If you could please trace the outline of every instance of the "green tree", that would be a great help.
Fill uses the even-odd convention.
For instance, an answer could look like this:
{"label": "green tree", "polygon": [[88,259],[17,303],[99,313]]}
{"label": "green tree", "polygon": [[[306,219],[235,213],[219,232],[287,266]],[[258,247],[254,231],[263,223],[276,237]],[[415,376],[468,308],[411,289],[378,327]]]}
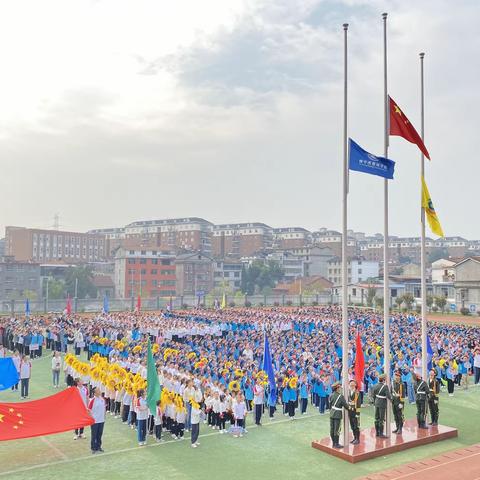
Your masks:
{"label": "green tree", "polygon": [[398,296],[396,297],[395,298],[395,304],[396,304],[398,309],[400,310],[401,306],[404,301],[402,296]]}
{"label": "green tree", "polygon": [[411,310],[414,300],[415,300],[413,295],[410,293],[406,293],[401,297],[403,300],[403,302],[408,310]]}
{"label": "green tree", "polygon": [[443,314],[447,301],[446,297],[439,295],[441,296],[436,296],[434,300],[436,305],[442,312]]}
{"label": "green tree", "polygon": [[276,261],[270,260],[265,263],[260,260],[255,260],[247,269],[246,267],[242,279],[243,287],[242,291],[249,295],[253,295],[257,292],[265,292],[274,287],[279,280],[283,277],[284,271]]}
{"label": "green tree", "polygon": [[[51,279],[48,283],[48,297],[51,299],[61,299],[65,298],[66,295],[65,290],[65,285],[63,281],[59,280]],[[46,287],[45,289],[45,296],[46,294]]]}
{"label": "green tree", "polygon": [[426,304],[429,310],[430,310],[432,306],[434,301],[434,297],[431,295],[427,295],[426,302]]}
{"label": "green tree", "polygon": [[65,284],[65,289],[72,299],[75,295],[75,288],[76,282],[78,279],[77,296],[79,299],[90,298],[96,298],[96,288],[93,284],[92,280],[93,276],[91,267],[87,265],[88,266],[71,267],[67,270]]}
{"label": "green tree", "polygon": [[240,288],[243,293],[246,294],[248,291],[248,271],[245,266],[245,264],[242,264],[241,279],[241,284]]}
{"label": "green tree", "polygon": [[384,298],[382,297],[375,297],[375,304],[376,308],[381,309],[383,308],[384,304]]}

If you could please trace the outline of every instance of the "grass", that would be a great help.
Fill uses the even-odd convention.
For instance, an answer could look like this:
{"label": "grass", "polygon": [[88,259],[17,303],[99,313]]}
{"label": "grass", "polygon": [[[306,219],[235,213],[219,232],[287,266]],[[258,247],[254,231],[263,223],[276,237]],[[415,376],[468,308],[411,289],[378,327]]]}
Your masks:
{"label": "grass", "polygon": [[[31,480],[61,479],[65,478],[78,479],[87,477],[138,480],[154,478],[196,480],[226,478],[233,480],[244,478],[307,479],[318,478],[320,474],[337,480],[350,479],[439,454],[443,452],[480,442],[479,422],[480,418],[480,388],[474,386],[467,391],[458,391],[453,398],[442,393],[440,404],[440,422],[459,429],[459,437],[353,465],[313,449],[310,441],[327,436],[329,431],[328,415],[321,416],[310,405],[306,416],[297,416],[297,420],[292,422],[277,413],[277,419],[272,422],[265,418],[263,427],[248,426],[249,434],[242,438],[233,438],[229,435],[221,435],[201,424],[201,447],[191,450],[189,439],[181,442],[171,441],[168,435],[166,443],[158,444],[149,438],[148,447],[138,447],[135,432],[108,415],[103,441],[105,453],[101,455],[91,455],[89,447],[90,431],[86,430],[87,440],[74,440],[71,432],[44,437],[2,443],[0,449],[0,479]],[[57,392],[51,387],[50,368],[50,357],[34,360],[30,398],[40,398]],[[362,426],[371,426],[373,422],[373,407],[367,407],[362,410]],[[0,392],[0,401],[19,401],[19,394],[9,391]],[[416,410],[407,404],[406,417],[414,417]],[[250,417],[246,423],[253,423]]]}

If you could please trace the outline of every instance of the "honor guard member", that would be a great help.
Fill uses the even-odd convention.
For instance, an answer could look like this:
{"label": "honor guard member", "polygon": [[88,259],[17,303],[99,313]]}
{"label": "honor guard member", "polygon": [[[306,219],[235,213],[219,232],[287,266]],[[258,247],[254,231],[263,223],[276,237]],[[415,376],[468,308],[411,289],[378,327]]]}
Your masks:
{"label": "honor guard member", "polygon": [[404,422],[404,413],[405,391],[404,385],[401,379],[402,374],[401,370],[396,370],[394,375],[394,379],[392,383],[392,407],[396,429],[392,432],[398,434],[402,434],[402,430]]}
{"label": "honor guard member", "polygon": [[418,428],[423,429],[429,429],[426,425],[426,418],[427,412],[426,412],[429,390],[427,383],[423,380],[419,374],[416,374],[416,381],[414,387],[416,399]]}
{"label": "honor guard member", "polygon": [[354,379],[349,382],[348,402],[349,408],[348,416],[349,415],[350,426],[353,433],[354,438],[351,444],[355,445],[360,443],[360,412],[361,402],[360,393],[357,388],[357,383]]}
{"label": "honor guard member", "polygon": [[373,387],[372,391],[372,395],[374,403],[375,409],[375,422],[376,436],[382,438],[388,438],[383,432],[386,415],[387,403],[387,399],[391,400],[391,394],[389,388],[385,383],[386,376],[383,374],[379,376],[379,382]]}
{"label": "honor guard member", "polygon": [[435,369],[431,369],[429,373],[429,379],[428,383],[429,391],[428,403],[431,416],[431,420],[430,425],[434,426],[438,425],[439,409],[439,403],[440,383],[436,377],[436,373]]}
{"label": "honor guard member", "polygon": [[343,408],[348,410],[349,406],[341,392],[341,382],[335,382],[332,386],[333,392],[330,397],[330,435],[332,440],[333,448],[343,448],[343,445],[339,445],[339,436],[343,415]]}

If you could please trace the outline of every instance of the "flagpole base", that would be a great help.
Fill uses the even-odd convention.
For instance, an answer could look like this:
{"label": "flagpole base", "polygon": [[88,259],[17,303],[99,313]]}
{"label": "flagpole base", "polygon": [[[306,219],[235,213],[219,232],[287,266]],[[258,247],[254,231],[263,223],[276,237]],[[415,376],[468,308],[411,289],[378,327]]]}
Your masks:
{"label": "flagpole base", "polygon": [[331,439],[328,437],[317,441],[313,441],[311,446],[316,449],[351,463],[355,463],[374,458],[383,456],[400,451],[456,437],[458,436],[458,430],[454,428],[442,425],[432,426],[427,429],[418,429],[416,420],[407,420],[403,427],[402,435],[391,434],[390,437],[384,438],[376,437],[375,427],[362,430],[360,434],[360,443],[356,445],[348,443],[342,448],[333,448]]}

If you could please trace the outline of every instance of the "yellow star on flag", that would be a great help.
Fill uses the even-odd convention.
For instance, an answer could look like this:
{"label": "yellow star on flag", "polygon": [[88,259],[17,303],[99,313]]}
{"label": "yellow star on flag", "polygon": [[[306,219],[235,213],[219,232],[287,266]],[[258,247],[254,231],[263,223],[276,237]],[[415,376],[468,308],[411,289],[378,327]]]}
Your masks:
{"label": "yellow star on flag", "polygon": [[3,422],[4,415],[0,414],[0,422],[4,423]]}

